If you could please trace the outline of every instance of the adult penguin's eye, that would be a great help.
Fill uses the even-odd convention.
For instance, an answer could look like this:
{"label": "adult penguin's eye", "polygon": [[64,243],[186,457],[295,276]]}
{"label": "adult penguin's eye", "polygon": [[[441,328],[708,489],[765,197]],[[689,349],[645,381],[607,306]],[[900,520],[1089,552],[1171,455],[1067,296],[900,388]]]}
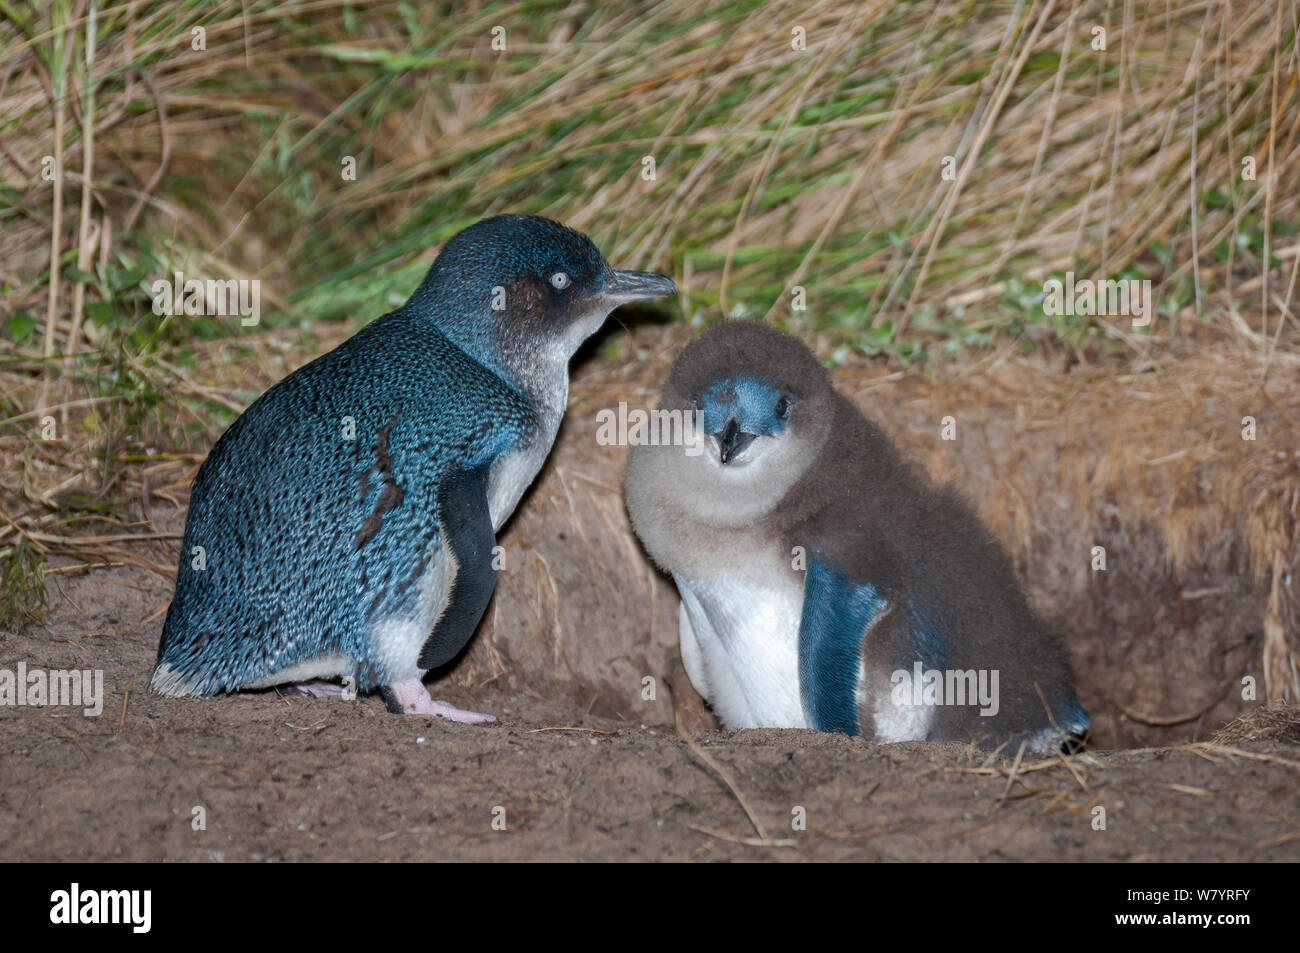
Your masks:
{"label": "adult penguin's eye", "polygon": [[569,275],[562,271],[558,271],[551,276],[550,281],[553,287],[558,290],[563,290],[569,286],[571,282]]}
{"label": "adult penguin's eye", "polygon": [[779,419],[785,419],[789,413],[790,402],[787,397],[783,396],[777,401],[774,410],[775,416]]}

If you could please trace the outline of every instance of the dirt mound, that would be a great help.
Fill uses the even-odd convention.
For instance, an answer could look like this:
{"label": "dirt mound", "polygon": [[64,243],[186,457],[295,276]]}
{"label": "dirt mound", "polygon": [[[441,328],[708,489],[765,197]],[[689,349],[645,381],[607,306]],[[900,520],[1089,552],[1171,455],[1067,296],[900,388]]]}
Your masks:
{"label": "dirt mound", "polygon": [[[1094,717],[1095,750],[1074,758],[1020,761],[954,745],[886,745],[801,731],[704,732],[688,742],[672,728],[677,605],[672,585],[649,566],[627,524],[618,485],[625,450],[596,442],[597,410],[650,404],[686,331],[645,328],[620,343],[619,360],[587,361],[575,378],[571,411],[551,462],[502,538],[507,559],[491,609],[465,656],[439,678],[434,695],[503,717],[501,726],[471,727],[389,717],[376,697],[350,702],[255,694],[208,700],[168,700],[145,694],[182,527],[185,460],[154,471],[151,504],[138,515],[152,534],[127,564],[88,572],[56,557],[45,580],[52,610],[44,620],[0,635],[0,668],[92,669],[104,672],[105,710],[92,719],[71,708],[3,708],[6,782],[0,789],[0,842],[15,845],[14,859],[770,859],[1300,860],[1300,807],[1293,796],[1300,764],[1295,708],[1266,707],[1265,658],[1293,665],[1290,646],[1266,654],[1267,639],[1294,631],[1292,593],[1300,394],[1260,383],[1225,350],[1206,349],[1135,374],[1084,366],[1065,372],[1036,358],[1003,356],[931,377],[861,368],[838,373],[839,385],[936,476],[959,485],[1011,550],[1034,604],[1067,632],[1084,702]],[[957,441],[939,439],[942,417],[956,418]],[[1241,440],[1242,417],[1255,417],[1257,440]],[[1094,546],[1106,548],[1106,569],[1093,569]],[[1243,699],[1244,677],[1258,685],[1257,700]],[[1268,683],[1279,691],[1294,669]]]}
{"label": "dirt mound", "polygon": [[125,567],[63,577],[49,618],[3,640],[0,666],[102,669],[107,694],[99,718],[71,708],[2,708],[5,781],[0,787],[0,838],[11,860],[190,860],[194,861],[650,859],[891,860],[1300,860],[1299,746],[1275,740],[1088,753],[1065,760],[1004,757],[953,744],[874,745],[860,739],[803,731],[707,732],[689,743],[670,729],[591,715],[536,688],[509,688],[518,676],[444,693],[453,703],[498,714],[500,725],[468,726],[388,714],[375,696],[352,701],[254,693],[204,700],[162,698],[145,693],[159,622],[140,622],[170,596],[165,583],[141,569]]}
{"label": "dirt mound", "polygon": [[[1084,703],[1094,719],[1094,744],[1103,748],[1177,743],[1205,738],[1216,728],[1288,689],[1292,705],[1300,694],[1293,643],[1296,598],[1290,583],[1300,511],[1300,389],[1264,382],[1232,346],[1207,346],[1130,373],[1106,366],[1061,367],[1040,358],[1003,354],[931,376],[858,367],[837,372],[837,384],[937,479],[958,486],[1011,551],[1034,606],[1067,633]],[[666,725],[669,711],[661,686],[675,650],[678,608],[672,583],[650,567],[628,524],[619,489],[625,449],[598,444],[596,414],[606,408],[649,406],[689,331],[644,329],[622,342],[618,360],[590,362],[574,379],[572,404],[551,462],[503,537],[508,562],[489,616],[463,660],[446,678],[465,689],[494,680],[605,716]],[[941,439],[942,419],[956,422],[956,440]],[[1254,440],[1242,439],[1244,417],[1254,421]],[[645,699],[645,678],[655,678],[655,699]],[[1105,568],[1100,570],[1095,546],[1104,548]],[[1285,364],[1274,375],[1295,374]]]}

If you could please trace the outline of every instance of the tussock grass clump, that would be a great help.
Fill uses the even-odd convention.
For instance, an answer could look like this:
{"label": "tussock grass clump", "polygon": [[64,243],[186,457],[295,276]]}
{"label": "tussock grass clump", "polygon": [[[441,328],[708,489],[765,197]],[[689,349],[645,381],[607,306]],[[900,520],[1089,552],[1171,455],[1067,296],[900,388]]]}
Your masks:
{"label": "tussock grass clump", "polygon": [[[266,323],[375,316],[414,288],[435,246],[475,218],[505,210],[548,214],[589,232],[618,265],[672,271],[685,317],[700,323],[733,314],[766,317],[813,338],[829,359],[882,355],[903,361],[1003,347],[1063,349],[1073,360],[1156,360],[1164,347],[1215,338],[1235,343],[1249,372],[1294,373],[1300,213],[1298,4],[1114,4],[1100,0],[935,4],[667,0],[662,3],[411,4],[394,0],[157,0],[111,5],[92,0],[0,1],[0,433],[20,447],[43,438],[42,456],[9,455],[0,471],[0,548],[71,530],[113,535],[143,484],[131,469],[198,448],[257,393],[220,387],[198,357],[214,341],[236,360],[262,362],[236,318],[158,317],[151,308],[151,283],[173,276],[261,279]],[[1070,270],[1085,278],[1151,280],[1158,315],[1148,330],[1116,317],[1045,315],[1042,282]]]}
{"label": "tussock grass clump", "polygon": [[[8,307],[28,315],[16,329],[81,348],[87,319],[104,329],[138,312],[120,305],[138,283],[183,266],[190,274],[263,277],[283,310],[308,317],[367,316],[412,288],[433,247],[471,220],[504,209],[548,213],[593,233],[618,261],[673,270],[683,281],[690,316],[769,315],[862,349],[913,352],[935,338],[979,345],[1014,323],[1052,323],[1036,306],[1043,279],[1054,272],[1153,279],[1166,325],[1235,305],[1260,333],[1276,327],[1259,280],[1268,265],[1295,271],[1300,174],[1295,4],[1156,6],[1048,2],[940,5],[687,2],[624,5],[472,3],[455,9],[388,2],[156,2],[106,7],[63,0],[39,9],[13,7],[0,27],[5,82],[0,92]],[[1054,322],[1066,337],[1123,331],[1087,318]],[[52,326],[45,318],[51,249],[63,259]],[[58,191],[40,176],[45,155],[64,171]],[[808,310],[791,311],[791,287],[808,288]],[[493,49],[493,28],[502,27],[506,49]]]}
{"label": "tussock grass clump", "polygon": [[1286,741],[1295,744],[1300,744],[1300,709],[1292,705],[1261,706],[1261,707],[1229,723],[1215,733],[1212,740],[1215,745],[1232,745],[1247,741],[1270,740]]}
{"label": "tussock grass clump", "polygon": [[16,543],[0,551],[0,625],[19,625],[41,618],[49,606],[44,584],[44,553],[26,539],[19,539]]}

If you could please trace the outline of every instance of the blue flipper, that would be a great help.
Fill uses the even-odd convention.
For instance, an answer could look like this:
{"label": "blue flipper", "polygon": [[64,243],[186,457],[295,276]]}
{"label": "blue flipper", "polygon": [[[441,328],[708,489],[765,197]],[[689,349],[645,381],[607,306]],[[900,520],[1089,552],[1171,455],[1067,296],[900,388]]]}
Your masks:
{"label": "blue flipper", "polygon": [[810,728],[821,731],[840,731],[850,736],[858,733],[858,717],[855,696],[862,657],[863,635],[884,610],[885,601],[870,583],[857,583],[813,558],[805,574],[804,595],[798,641],[799,677],[801,700]]}
{"label": "blue flipper", "polygon": [[1089,732],[1091,725],[1090,717],[1087,712],[1075,698],[1072,696],[1066,700],[1063,713],[1059,716],[1058,727],[1067,734],[1083,740]]}
{"label": "blue flipper", "polygon": [[484,464],[474,469],[449,475],[438,489],[438,509],[443,541],[455,561],[456,571],[451,583],[446,607],[423,646],[419,658],[420,668],[433,669],[452,659],[471,638],[494,591],[497,574],[492,564],[496,542],[488,500],[490,465]]}

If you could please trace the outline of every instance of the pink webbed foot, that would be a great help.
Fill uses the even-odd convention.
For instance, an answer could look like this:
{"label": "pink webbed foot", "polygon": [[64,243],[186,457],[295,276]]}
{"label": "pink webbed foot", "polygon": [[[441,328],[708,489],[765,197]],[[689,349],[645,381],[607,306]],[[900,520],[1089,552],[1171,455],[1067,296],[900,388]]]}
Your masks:
{"label": "pink webbed foot", "polygon": [[416,677],[381,687],[380,692],[389,711],[398,714],[422,714],[468,724],[491,723],[497,720],[493,715],[462,710],[445,702],[432,699],[422,682]]}

